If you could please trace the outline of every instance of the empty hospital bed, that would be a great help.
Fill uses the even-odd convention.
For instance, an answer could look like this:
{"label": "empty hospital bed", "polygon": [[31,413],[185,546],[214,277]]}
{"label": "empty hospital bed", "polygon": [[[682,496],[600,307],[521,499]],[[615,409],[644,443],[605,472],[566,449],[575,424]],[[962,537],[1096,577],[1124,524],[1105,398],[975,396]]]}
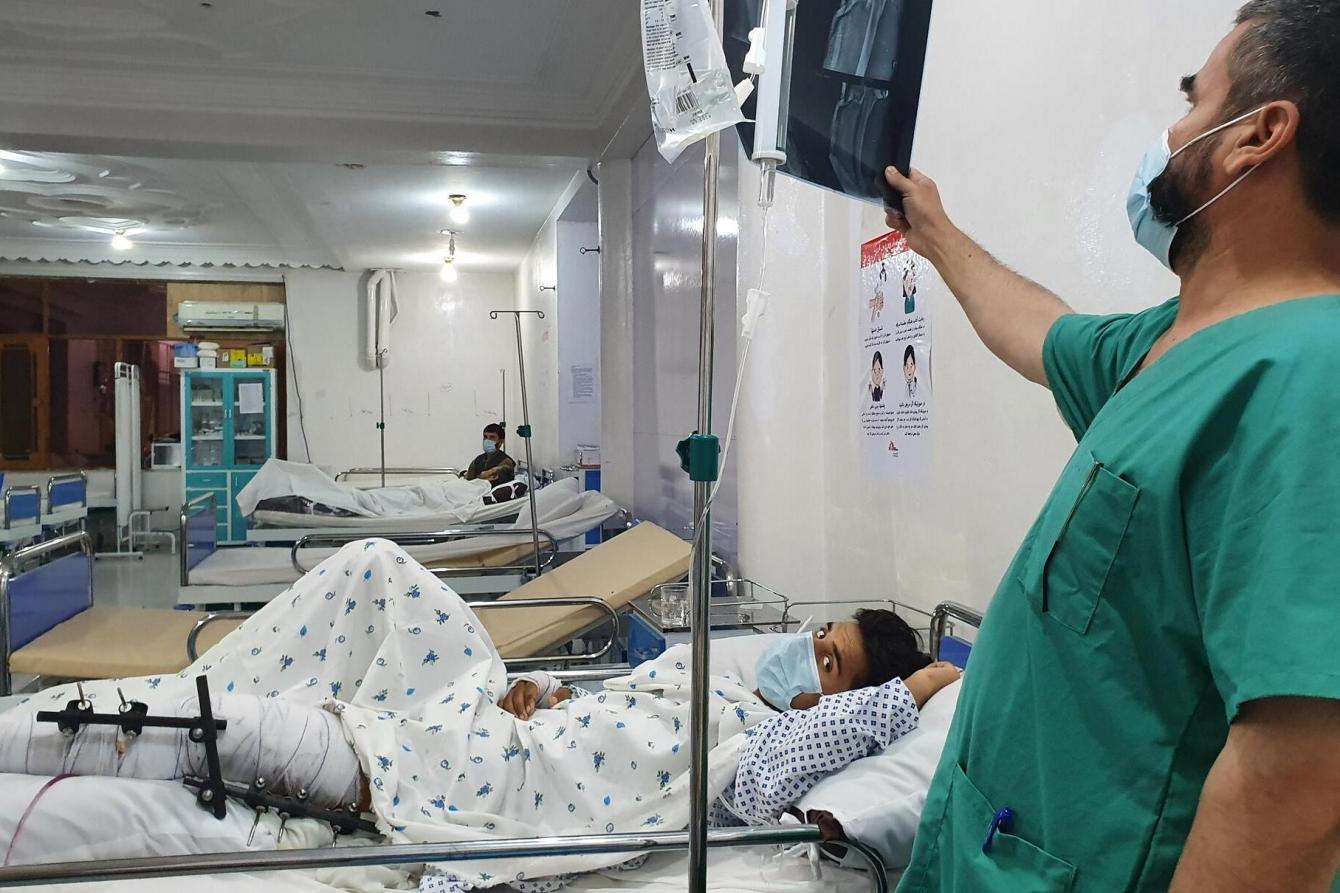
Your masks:
{"label": "empty hospital bed", "polygon": [[[6,557],[0,567],[0,607],[6,620],[0,655],[4,658],[0,694],[12,692],[11,674],[24,674],[50,680],[130,677],[175,672],[188,664],[187,639],[201,652],[241,622],[237,617],[222,618],[197,611],[155,610],[99,605],[94,600],[91,582],[91,548],[87,533],[79,532],[22,549]],[[514,659],[540,655],[599,625],[657,585],[681,577],[688,569],[689,544],[654,525],[643,523],[529,583],[500,600],[501,608],[480,607],[482,621],[504,657]],[[533,599],[570,601],[538,606],[526,602]]]}

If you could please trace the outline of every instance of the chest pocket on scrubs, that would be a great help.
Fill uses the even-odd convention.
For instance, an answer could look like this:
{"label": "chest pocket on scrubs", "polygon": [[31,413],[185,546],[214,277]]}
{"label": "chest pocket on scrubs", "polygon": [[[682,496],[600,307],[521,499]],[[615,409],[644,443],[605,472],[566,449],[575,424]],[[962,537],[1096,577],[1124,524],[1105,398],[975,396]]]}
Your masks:
{"label": "chest pocket on scrubs", "polygon": [[1033,571],[1039,574],[1040,605],[1044,615],[1080,634],[1087,633],[1112,567],[1129,525],[1140,490],[1095,460],[1084,475],[1078,493],[1045,554],[1047,558]]}

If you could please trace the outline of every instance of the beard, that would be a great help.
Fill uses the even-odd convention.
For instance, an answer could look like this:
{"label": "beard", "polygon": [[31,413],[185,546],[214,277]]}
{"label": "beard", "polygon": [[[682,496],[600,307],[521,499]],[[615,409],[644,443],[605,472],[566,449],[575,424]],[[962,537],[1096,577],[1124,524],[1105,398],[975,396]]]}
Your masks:
{"label": "beard", "polygon": [[[1216,140],[1203,140],[1173,160],[1165,171],[1149,185],[1150,208],[1157,219],[1170,225],[1176,225],[1193,213],[1208,199],[1212,172],[1212,156]],[[1175,272],[1182,276],[1192,268],[1209,243],[1209,231],[1201,217],[1197,216],[1180,225],[1170,250],[1170,261]]]}

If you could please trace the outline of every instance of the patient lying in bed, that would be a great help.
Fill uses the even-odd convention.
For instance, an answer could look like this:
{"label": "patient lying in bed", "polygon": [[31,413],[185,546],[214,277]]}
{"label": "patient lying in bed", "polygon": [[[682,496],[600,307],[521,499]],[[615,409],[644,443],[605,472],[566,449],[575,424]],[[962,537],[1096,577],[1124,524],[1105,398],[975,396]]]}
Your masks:
{"label": "patient lying in bed", "polygon": [[[148,703],[152,713],[195,714],[193,677],[202,673],[210,678],[215,714],[230,721],[219,741],[225,779],[247,784],[264,777],[269,788],[327,806],[353,806],[372,813],[381,832],[394,843],[683,828],[687,824],[689,678],[687,648],[674,648],[593,694],[535,675],[508,689],[505,667],[475,616],[452,591],[388,541],[368,540],[342,548],[179,675],[84,684],[85,695],[104,711],[114,710],[120,696]],[[916,727],[917,707],[954,676],[916,653],[889,617],[867,613],[851,624],[830,625],[776,649],[760,661],[760,692],[751,692],[731,677],[714,677],[709,709],[709,787],[720,823],[773,821],[818,779]],[[204,774],[202,749],[176,730],[151,729],[129,740],[112,727],[85,727],[72,739],[35,720],[35,712],[74,698],[71,685],[41,693],[0,719],[0,772],[50,776],[73,774],[168,779]],[[427,875],[425,889],[462,889],[607,867],[626,857],[589,855],[510,860],[503,878],[494,862],[453,863]],[[790,709],[780,713],[769,705],[789,698]],[[808,748],[818,734],[826,747]]]}

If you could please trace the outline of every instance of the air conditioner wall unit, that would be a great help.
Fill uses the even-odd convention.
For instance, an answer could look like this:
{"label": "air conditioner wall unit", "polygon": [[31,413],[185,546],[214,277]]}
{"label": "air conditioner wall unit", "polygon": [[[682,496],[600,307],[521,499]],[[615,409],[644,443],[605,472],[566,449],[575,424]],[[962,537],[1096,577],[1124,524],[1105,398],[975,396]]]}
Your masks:
{"label": "air conditioner wall unit", "polygon": [[215,302],[183,301],[179,306],[177,314],[178,325],[184,330],[193,331],[259,330],[266,331],[284,330],[284,304],[275,302]]}

